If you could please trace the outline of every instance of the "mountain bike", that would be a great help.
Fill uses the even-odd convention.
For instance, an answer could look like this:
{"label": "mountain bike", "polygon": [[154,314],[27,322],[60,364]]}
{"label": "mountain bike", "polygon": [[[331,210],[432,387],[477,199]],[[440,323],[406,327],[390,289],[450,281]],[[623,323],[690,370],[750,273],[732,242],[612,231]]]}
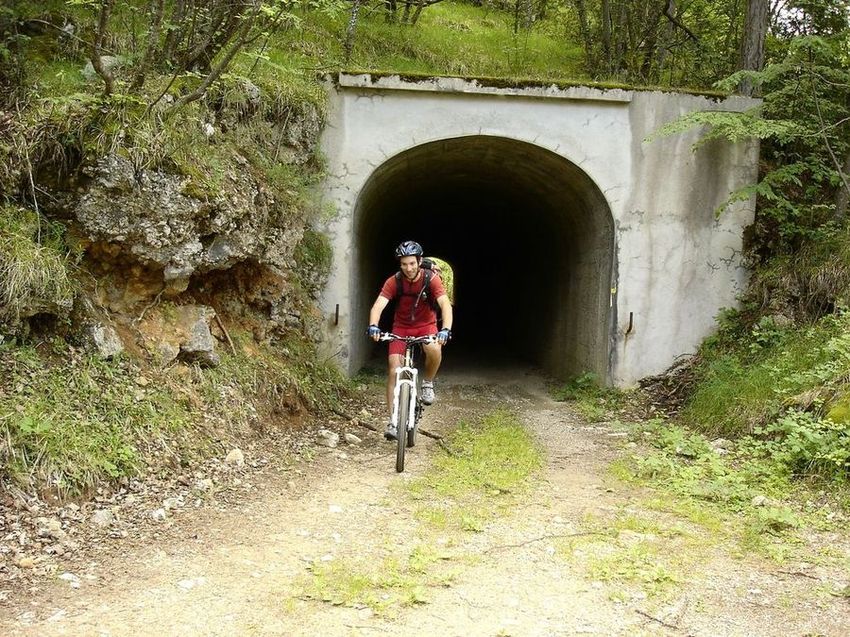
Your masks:
{"label": "mountain bike", "polygon": [[392,415],[392,423],[396,427],[397,439],[396,472],[404,471],[405,452],[407,447],[413,447],[415,443],[417,426],[424,410],[424,405],[421,400],[419,388],[419,374],[414,362],[415,351],[424,344],[437,342],[436,336],[432,335],[416,337],[403,337],[390,333],[381,333],[379,340],[384,341],[403,341],[406,345],[403,363],[396,371],[396,378],[393,396]]}

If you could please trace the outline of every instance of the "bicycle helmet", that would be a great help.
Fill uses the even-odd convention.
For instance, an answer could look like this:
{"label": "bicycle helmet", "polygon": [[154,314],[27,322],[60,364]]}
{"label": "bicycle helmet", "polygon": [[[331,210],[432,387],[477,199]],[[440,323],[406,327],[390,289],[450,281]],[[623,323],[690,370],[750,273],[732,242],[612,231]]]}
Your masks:
{"label": "bicycle helmet", "polygon": [[410,256],[422,257],[423,253],[423,249],[421,245],[414,241],[405,241],[398,246],[395,252],[396,257],[399,258]]}

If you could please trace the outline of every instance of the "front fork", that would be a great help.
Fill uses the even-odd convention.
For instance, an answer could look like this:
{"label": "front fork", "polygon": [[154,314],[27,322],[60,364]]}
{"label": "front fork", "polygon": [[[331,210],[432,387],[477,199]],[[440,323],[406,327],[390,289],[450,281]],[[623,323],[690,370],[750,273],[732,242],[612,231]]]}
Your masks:
{"label": "front fork", "polygon": [[[400,410],[400,393],[402,385],[407,385],[410,387],[408,412],[410,421],[415,422],[415,410],[417,402],[417,377],[418,371],[416,368],[404,367],[400,367],[395,370],[396,379],[393,394],[393,404],[392,421],[394,426],[398,429],[400,423],[398,421]],[[412,429],[411,422],[405,423],[405,429]],[[410,373],[410,378],[403,378],[402,374]]]}

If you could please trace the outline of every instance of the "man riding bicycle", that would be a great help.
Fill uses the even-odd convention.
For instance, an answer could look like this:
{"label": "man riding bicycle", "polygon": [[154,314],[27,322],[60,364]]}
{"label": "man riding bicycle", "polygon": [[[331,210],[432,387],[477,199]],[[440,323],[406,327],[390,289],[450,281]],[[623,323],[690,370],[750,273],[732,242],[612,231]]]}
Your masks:
{"label": "man riding bicycle", "polygon": [[[374,341],[378,341],[381,333],[378,324],[382,313],[391,300],[398,298],[391,331],[398,336],[417,336],[436,335],[436,342],[424,344],[425,367],[421,389],[421,401],[427,405],[433,404],[435,397],[433,382],[441,362],[442,348],[450,339],[453,320],[452,307],[440,278],[435,272],[427,277],[422,266],[423,248],[415,241],[405,241],[398,246],[395,253],[399,261],[400,274],[392,275],[385,281],[379,294],[370,310],[368,334]],[[389,345],[387,393],[387,403],[391,414],[397,367],[402,365],[405,346],[403,341],[392,341]],[[397,431],[390,418],[384,436],[389,440],[397,439]],[[437,330],[437,315],[434,305],[439,308],[442,318],[442,328]]]}

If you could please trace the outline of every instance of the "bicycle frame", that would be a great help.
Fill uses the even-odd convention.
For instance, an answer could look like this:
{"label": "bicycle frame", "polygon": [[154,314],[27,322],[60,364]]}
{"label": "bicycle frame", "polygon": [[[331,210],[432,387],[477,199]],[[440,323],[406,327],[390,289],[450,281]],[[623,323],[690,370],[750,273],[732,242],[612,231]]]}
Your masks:
{"label": "bicycle frame", "polygon": [[418,387],[418,370],[413,363],[413,355],[414,343],[408,343],[405,352],[403,365],[397,368],[395,374],[395,385],[393,395],[392,422],[400,433],[402,430],[398,421],[401,409],[400,400],[402,386],[410,386],[408,413],[408,422],[404,424],[404,431],[410,431],[415,427],[417,411]]}

